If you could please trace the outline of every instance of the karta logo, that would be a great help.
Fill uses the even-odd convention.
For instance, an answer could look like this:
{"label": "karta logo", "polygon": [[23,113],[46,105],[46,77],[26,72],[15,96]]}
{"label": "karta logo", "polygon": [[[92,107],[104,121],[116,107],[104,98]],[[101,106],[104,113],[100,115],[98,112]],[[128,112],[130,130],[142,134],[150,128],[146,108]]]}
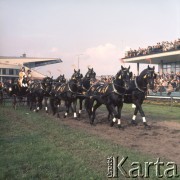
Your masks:
{"label": "karta logo", "polygon": [[157,158],[156,162],[146,162],[142,163],[138,162],[129,162],[127,156],[119,160],[119,156],[115,157],[112,156],[107,158],[108,170],[107,177],[112,178],[118,178],[120,172],[124,177],[129,178],[134,178],[141,177],[148,178],[152,175],[154,175],[159,178],[164,178],[162,177],[170,178],[174,177],[177,178],[179,177],[177,165],[175,162],[169,162],[163,163],[165,162],[160,161],[160,158]]}

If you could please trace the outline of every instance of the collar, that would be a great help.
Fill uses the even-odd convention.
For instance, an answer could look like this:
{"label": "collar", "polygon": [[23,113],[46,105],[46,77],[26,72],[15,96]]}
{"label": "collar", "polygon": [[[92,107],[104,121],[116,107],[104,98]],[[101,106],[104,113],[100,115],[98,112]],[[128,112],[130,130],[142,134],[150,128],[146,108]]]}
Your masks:
{"label": "collar", "polygon": [[69,81],[68,84],[68,90],[73,93],[77,93],[75,92],[73,92],[70,87],[69,85]]}
{"label": "collar", "polygon": [[119,95],[123,95],[121,94],[117,91],[117,90],[114,85],[114,79],[112,82],[113,91],[111,91]]}
{"label": "collar", "polygon": [[145,91],[139,88],[138,84],[137,83],[137,78],[136,76],[134,83],[135,81],[135,85],[138,90],[144,93]]}

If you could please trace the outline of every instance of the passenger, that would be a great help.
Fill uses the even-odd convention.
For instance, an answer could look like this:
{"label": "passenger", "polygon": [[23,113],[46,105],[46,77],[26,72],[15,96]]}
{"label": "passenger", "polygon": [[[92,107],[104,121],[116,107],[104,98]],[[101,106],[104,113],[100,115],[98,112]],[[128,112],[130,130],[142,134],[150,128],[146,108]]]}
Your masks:
{"label": "passenger", "polygon": [[32,80],[32,76],[31,71],[29,68],[27,71],[27,84],[30,85]]}
{"label": "passenger", "polygon": [[26,76],[25,71],[25,67],[22,67],[20,70],[19,75],[19,79],[18,80],[20,87],[25,87],[25,83],[24,85],[23,80]]}

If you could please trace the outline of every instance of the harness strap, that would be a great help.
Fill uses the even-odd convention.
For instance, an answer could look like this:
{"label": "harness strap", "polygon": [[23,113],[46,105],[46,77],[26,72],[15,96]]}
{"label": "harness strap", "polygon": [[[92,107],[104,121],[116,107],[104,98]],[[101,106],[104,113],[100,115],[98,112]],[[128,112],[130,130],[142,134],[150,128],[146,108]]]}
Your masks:
{"label": "harness strap", "polygon": [[82,83],[82,88],[87,91],[88,89],[85,88],[83,84]]}
{"label": "harness strap", "polygon": [[68,90],[73,93],[77,93],[78,92],[73,92],[70,87],[68,82]]}
{"label": "harness strap", "polygon": [[115,87],[114,84],[114,80],[112,83],[113,91],[111,91],[119,95],[124,96],[124,94],[118,92]]}
{"label": "harness strap", "polygon": [[69,82],[68,85],[68,90],[73,93],[69,85]]}
{"label": "harness strap", "polygon": [[136,76],[135,81],[135,85],[138,90],[144,93],[145,91],[139,88],[136,80],[137,78]]}

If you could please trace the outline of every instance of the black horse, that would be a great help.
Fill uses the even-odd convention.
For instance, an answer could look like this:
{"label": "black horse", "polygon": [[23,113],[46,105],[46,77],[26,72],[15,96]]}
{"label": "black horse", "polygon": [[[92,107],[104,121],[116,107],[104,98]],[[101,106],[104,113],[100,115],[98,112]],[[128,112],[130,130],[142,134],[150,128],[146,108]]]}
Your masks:
{"label": "black horse", "polygon": [[59,75],[54,81],[56,83],[65,83],[66,81],[64,74],[63,75]]}
{"label": "black horse", "polygon": [[[89,115],[91,125],[92,124],[93,124],[95,117],[95,113],[97,108],[101,106],[103,104],[105,104],[108,110],[113,116],[114,117],[111,123],[111,127],[118,118],[118,126],[121,127],[121,120],[120,122],[121,115],[121,111],[123,104],[123,102],[125,91],[129,86],[130,80],[132,77],[132,72],[129,72],[130,66],[129,68],[125,68],[122,66],[121,65],[121,69],[115,76],[115,77],[111,83],[97,83],[92,86],[88,92],[89,97],[90,98],[86,99],[86,108]],[[96,100],[96,103],[93,107],[93,105]],[[118,107],[118,111],[117,112],[116,107]]]}
{"label": "black horse", "polygon": [[41,108],[42,110],[42,102],[44,98],[45,108],[45,109],[48,114],[48,105],[47,101],[50,96],[50,92],[52,87],[53,79],[53,77],[46,77],[41,81],[35,82],[30,84],[29,89],[28,87],[28,91],[30,95],[30,110],[32,110],[34,104],[36,106],[34,110],[34,111],[38,112]]}
{"label": "black horse", "polygon": [[[64,117],[65,119],[69,112],[70,107],[71,109],[71,104],[73,104],[74,119],[75,118],[77,118],[76,108],[77,102],[77,98],[78,90],[81,84],[82,75],[78,69],[78,71],[74,70],[74,73],[71,78],[68,82],[64,83],[58,87],[56,88],[55,95],[59,100],[63,100],[65,102],[66,110],[65,115],[64,113]],[[59,111],[58,112],[59,114]]]}
{"label": "black horse", "polygon": [[148,127],[143,109],[142,108],[142,104],[147,94],[148,86],[149,84],[149,88],[153,90],[154,88],[154,80],[156,79],[156,75],[154,71],[155,67],[153,65],[153,68],[149,67],[149,64],[148,67],[141,72],[140,75],[135,78],[135,80],[131,81],[129,88],[125,92],[124,99],[124,103],[132,103],[136,106],[134,111],[134,115],[133,115],[131,123],[134,125],[138,124],[135,121],[138,110],[139,111],[142,117],[143,123],[145,127]]}
{"label": "black horse", "polygon": [[57,116],[60,117],[59,114],[61,102],[61,100],[57,94],[57,93],[62,87],[62,85],[66,83],[66,79],[64,75],[65,74],[61,75],[54,81],[54,82],[52,86],[52,88],[50,94],[50,102],[51,108],[53,112],[53,114],[54,116],[57,112]]}
{"label": "black horse", "polygon": [[79,99],[79,103],[80,107],[78,117],[80,117],[82,111],[82,107],[83,101],[86,97],[86,94],[89,89],[94,81],[95,81],[96,77],[96,73],[94,72],[93,68],[88,68],[88,72],[86,74],[84,78],[82,78],[81,85],[78,90],[77,98]]}

